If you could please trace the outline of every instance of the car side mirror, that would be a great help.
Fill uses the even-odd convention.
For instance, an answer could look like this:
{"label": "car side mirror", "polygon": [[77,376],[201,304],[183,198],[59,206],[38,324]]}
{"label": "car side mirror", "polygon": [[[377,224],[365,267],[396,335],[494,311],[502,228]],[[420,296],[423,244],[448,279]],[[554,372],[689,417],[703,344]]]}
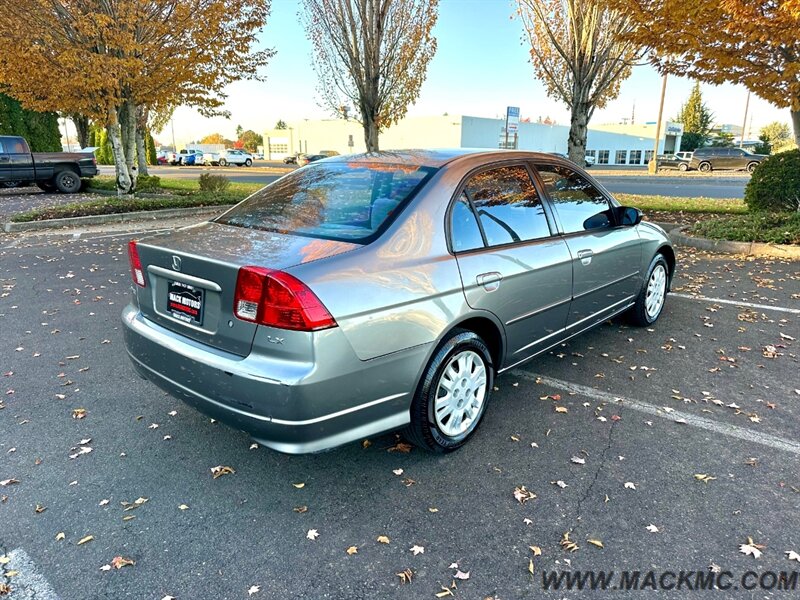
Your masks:
{"label": "car side mirror", "polygon": [[618,207],[618,218],[620,226],[633,226],[637,225],[643,220],[643,212],[637,208],[631,207]]}

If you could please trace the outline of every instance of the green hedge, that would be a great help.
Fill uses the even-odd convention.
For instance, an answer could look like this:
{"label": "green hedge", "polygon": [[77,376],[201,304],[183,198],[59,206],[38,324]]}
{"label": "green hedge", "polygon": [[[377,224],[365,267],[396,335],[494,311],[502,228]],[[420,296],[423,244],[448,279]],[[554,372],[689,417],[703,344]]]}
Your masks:
{"label": "green hedge", "polygon": [[787,211],[800,211],[800,148],[776,154],[764,160],[754,171],[751,178],[746,187],[744,199],[750,211],[772,211],[776,212]]}

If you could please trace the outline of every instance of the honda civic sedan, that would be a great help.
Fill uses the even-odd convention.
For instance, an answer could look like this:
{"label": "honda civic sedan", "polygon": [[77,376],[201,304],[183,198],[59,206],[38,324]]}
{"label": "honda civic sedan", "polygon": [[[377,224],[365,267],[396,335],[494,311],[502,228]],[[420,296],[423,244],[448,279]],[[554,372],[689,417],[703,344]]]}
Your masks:
{"label": "honda civic sedan", "polygon": [[552,155],[515,151],[405,151],[327,158],[286,175],[213,220],[129,243],[133,298],[123,314],[126,347],[137,373],[208,415],[249,433],[258,443],[289,454],[319,451],[385,432],[404,429],[407,438],[423,448],[442,453],[459,448],[475,433],[489,406],[496,376],[623,312],[638,326],[651,326],[661,314],[676,266],[675,254],[665,231],[645,221],[637,208],[623,207],[577,165]]}

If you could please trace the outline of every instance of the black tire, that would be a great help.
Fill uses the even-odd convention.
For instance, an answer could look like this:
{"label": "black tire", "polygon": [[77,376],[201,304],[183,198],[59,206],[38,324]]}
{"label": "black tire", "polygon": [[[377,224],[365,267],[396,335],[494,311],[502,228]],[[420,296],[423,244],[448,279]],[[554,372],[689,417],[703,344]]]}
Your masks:
{"label": "black tire", "polygon": [[747,170],[749,173],[753,173],[759,163],[756,162],[752,162],[747,165]]}
{"label": "black tire", "polygon": [[52,183],[46,182],[37,182],[36,185],[43,191],[49,193],[54,193],[58,191],[56,187]]}
{"label": "black tire", "polygon": [[228,164],[226,159],[223,158],[219,160],[219,166],[224,167]]}
{"label": "black tire", "polygon": [[[630,309],[628,314],[630,322],[634,325],[642,327],[649,326],[656,322],[663,310],[670,281],[669,265],[662,254],[658,253],[653,258],[648,269],[646,278],[643,283],[642,288],[635,302],[634,306]],[[648,298],[649,284],[658,268],[663,268],[663,274],[665,278],[663,289],[660,293],[662,294],[661,302],[656,312],[648,311]]]}
{"label": "black tire", "polygon": [[[433,452],[444,453],[453,451],[465,444],[478,428],[485,414],[486,408],[490,401],[495,377],[495,370],[489,350],[483,340],[474,332],[456,328],[443,340],[426,367],[411,406],[410,415],[411,421],[405,432],[407,439],[419,447]],[[457,435],[449,435],[443,431],[434,414],[434,407],[441,379],[448,367],[450,359],[464,351],[471,351],[482,361],[485,372],[485,389],[482,402],[476,415],[466,429]]]}
{"label": "black tire", "polygon": [[702,162],[701,164],[700,162],[698,169],[702,172],[709,172],[713,169],[712,168],[711,164],[708,162]]}
{"label": "black tire", "polygon": [[251,159],[246,159],[245,163],[243,164],[247,167],[248,167],[252,166],[253,162]]}
{"label": "black tire", "polygon": [[81,187],[81,178],[76,172],[68,169],[56,173],[53,182],[59,192],[66,193],[77,193]]}
{"label": "black tire", "polygon": [[685,163],[680,163],[678,168],[679,168],[680,171],[684,172],[688,171],[688,165]]}

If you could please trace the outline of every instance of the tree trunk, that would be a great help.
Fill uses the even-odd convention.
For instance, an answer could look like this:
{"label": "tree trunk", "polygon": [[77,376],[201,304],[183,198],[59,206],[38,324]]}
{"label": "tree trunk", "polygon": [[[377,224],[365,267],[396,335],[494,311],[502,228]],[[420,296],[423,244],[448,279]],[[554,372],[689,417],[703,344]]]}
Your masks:
{"label": "tree trunk", "polygon": [[107,128],[108,138],[111,144],[116,173],[117,193],[120,196],[132,192],[132,180],[128,168],[122,137],[122,132],[116,107],[109,109]]}
{"label": "tree trunk", "polygon": [[145,135],[141,128],[137,126],[136,129],[136,148],[138,167],[138,176],[149,176],[147,157],[145,138]]}
{"label": "tree trunk", "polygon": [[590,103],[584,102],[575,102],[572,107],[571,112],[571,121],[568,139],[568,155],[570,160],[579,166],[583,166],[585,161],[587,137],[588,125],[591,107]]}
{"label": "tree trunk", "polygon": [[138,107],[136,114],[136,140],[138,167],[139,175],[149,176],[146,137],[147,130],[148,111],[142,107]]}
{"label": "tree trunk", "polygon": [[362,105],[361,111],[365,143],[367,152],[379,152],[379,131],[377,123],[377,115],[371,110]]}
{"label": "tree trunk", "polygon": [[137,145],[136,136],[136,109],[134,104],[129,100],[123,103],[119,110],[119,119],[121,131],[121,139],[123,146],[124,156],[128,172],[131,182],[129,193],[133,193],[135,191],[138,174],[138,168],[136,156],[136,149]]}
{"label": "tree trunk", "polygon": [[74,124],[76,129],[78,141],[82,149],[89,146],[89,136],[90,126],[88,117],[80,114],[72,114],[70,117]]}
{"label": "tree trunk", "polygon": [[797,148],[800,148],[800,110],[792,110],[791,115],[793,127],[794,138]]}

